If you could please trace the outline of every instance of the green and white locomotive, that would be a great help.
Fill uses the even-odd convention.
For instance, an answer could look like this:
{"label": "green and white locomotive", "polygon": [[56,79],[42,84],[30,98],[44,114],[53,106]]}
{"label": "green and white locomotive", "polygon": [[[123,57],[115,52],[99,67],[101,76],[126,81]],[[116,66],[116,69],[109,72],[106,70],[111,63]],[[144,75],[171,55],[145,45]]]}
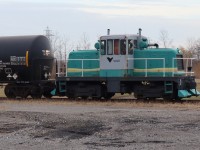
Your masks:
{"label": "green and white locomotive", "polygon": [[180,50],[179,49],[163,48],[159,48],[158,44],[150,44],[145,36],[141,36],[141,29],[139,29],[139,34],[123,35],[111,35],[101,36],[99,41],[95,45],[96,50],[80,50],[71,52],[66,62],[66,66],[64,75],[58,73],[56,80],[56,94],[70,98],[75,98],[79,97],[84,99],[89,97],[94,98],[102,98],[109,99],[117,93],[134,93],[134,98],[151,99],[159,98],[179,100],[183,98],[200,95],[200,93],[196,89],[196,85],[195,78],[192,71],[192,63],[195,58],[184,58]]}

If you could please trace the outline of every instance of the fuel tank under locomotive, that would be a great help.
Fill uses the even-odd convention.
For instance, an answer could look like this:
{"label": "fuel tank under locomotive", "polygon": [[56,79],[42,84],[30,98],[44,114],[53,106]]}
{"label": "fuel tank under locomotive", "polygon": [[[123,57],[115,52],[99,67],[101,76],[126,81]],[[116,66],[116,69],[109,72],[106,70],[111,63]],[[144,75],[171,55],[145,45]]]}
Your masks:
{"label": "fuel tank under locomotive", "polygon": [[53,58],[49,41],[45,36],[39,35],[33,36],[20,36],[0,37],[0,83],[8,83],[5,89],[5,93],[7,97],[11,97],[13,98],[18,96],[24,98],[30,95],[34,98],[39,98],[43,95],[50,96],[50,92],[46,90],[45,86],[52,83],[48,80],[51,76],[52,69],[54,58]]}

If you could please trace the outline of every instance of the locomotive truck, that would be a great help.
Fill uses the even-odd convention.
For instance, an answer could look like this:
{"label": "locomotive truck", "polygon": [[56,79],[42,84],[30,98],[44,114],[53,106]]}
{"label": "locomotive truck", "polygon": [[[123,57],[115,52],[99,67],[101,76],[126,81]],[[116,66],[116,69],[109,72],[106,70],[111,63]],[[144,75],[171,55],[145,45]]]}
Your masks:
{"label": "locomotive truck", "polygon": [[153,44],[149,43],[147,37],[143,36],[140,28],[138,34],[122,35],[109,35],[101,36],[99,40],[95,45],[96,50],[80,50],[71,52],[66,62],[66,68],[62,69],[62,73],[58,71],[58,75],[56,78],[56,89],[51,92],[53,95],[66,96],[69,98],[80,98],[85,99],[89,97],[100,99],[100,98],[109,99],[117,93],[133,93],[135,98],[150,99],[161,98],[166,99],[179,100],[183,98],[200,95],[200,93],[196,89],[196,85],[194,73],[192,70],[192,65],[194,58],[183,58],[183,54],[179,49],[165,48],[159,48],[159,45],[155,43]]}

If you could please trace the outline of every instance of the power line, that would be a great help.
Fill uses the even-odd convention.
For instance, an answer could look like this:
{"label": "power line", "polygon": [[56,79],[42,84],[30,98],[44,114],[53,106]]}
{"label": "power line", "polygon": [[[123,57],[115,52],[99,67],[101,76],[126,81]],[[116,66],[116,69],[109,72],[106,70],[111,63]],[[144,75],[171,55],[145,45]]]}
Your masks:
{"label": "power line", "polygon": [[47,27],[45,31],[44,29],[45,33],[45,36],[49,39],[50,43],[52,39],[50,38],[55,35],[52,34],[52,29],[51,31],[47,25]]}

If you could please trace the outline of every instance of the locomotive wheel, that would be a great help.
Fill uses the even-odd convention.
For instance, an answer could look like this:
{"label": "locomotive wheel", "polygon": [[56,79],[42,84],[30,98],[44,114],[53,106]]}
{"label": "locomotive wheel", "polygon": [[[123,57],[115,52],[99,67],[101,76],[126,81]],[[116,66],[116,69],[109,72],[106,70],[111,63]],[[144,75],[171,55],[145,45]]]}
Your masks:
{"label": "locomotive wheel", "polygon": [[16,97],[12,89],[12,85],[9,85],[9,84],[5,87],[4,91],[5,95],[9,98],[16,98]]}
{"label": "locomotive wheel", "polygon": [[28,96],[29,95],[25,93],[25,94],[20,97],[24,98],[27,98]]}
{"label": "locomotive wheel", "polygon": [[42,95],[41,93],[35,93],[33,94],[32,92],[31,97],[34,99],[41,99]]}
{"label": "locomotive wheel", "polygon": [[45,84],[45,86],[43,88],[43,96],[46,98],[50,99],[53,95],[51,93],[52,90],[54,90],[55,86],[53,83],[49,83]]}
{"label": "locomotive wheel", "polygon": [[165,101],[173,101],[174,97],[173,99],[172,96],[164,96],[163,99]]}
{"label": "locomotive wheel", "polygon": [[107,94],[103,97],[106,99],[110,99],[116,94],[114,93],[105,93]]}
{"label": "locomotive wheel", "polygon": [[52,96],[51,92],[53,89],[54,88],[50,88],[46,87],[43,92],[43,96],[48,99],[50,99],[53,95]]}
{"label": "locomotive wheel", "polygon": [[68,99],[72,100],[75,99],[75,95],[73,94],[69,94],[67,95]]}
{"label": "locomotive wheel", "polygon": [[42,95],[43,94],[31,94],[31,97],[34,99],[41,99]]}
{"label": "locomotive wheel", "polygon": [[44,97],[49,99],[53,97],[52,96],[51,93],[43,93],[43,95]]}

